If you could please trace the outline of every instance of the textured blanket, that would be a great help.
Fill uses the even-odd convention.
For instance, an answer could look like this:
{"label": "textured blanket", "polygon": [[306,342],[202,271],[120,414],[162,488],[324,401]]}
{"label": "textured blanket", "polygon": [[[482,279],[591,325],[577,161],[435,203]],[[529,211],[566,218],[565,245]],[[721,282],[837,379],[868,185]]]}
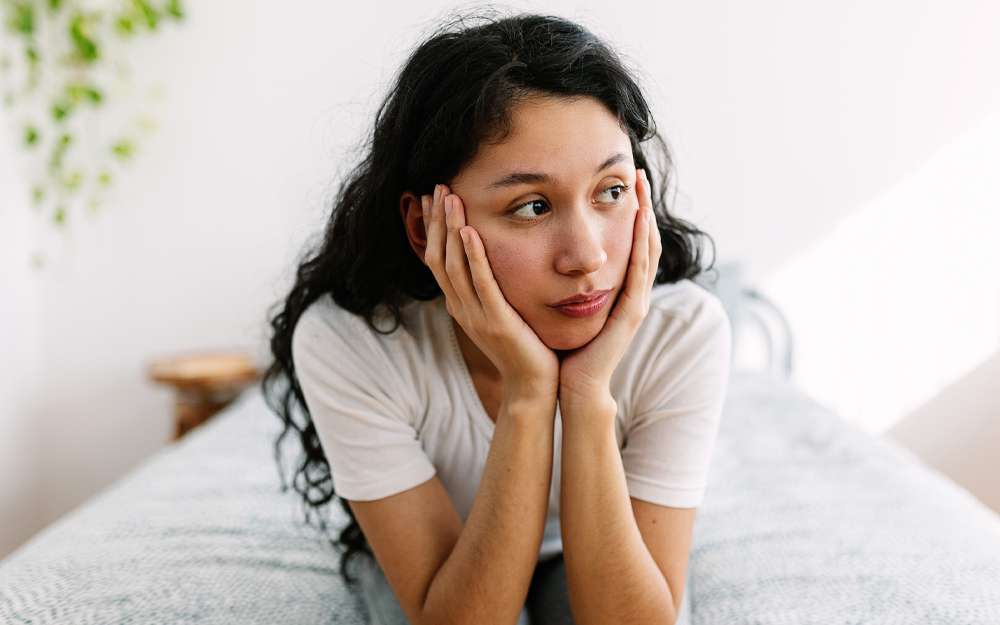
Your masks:
{"label": "textured blanket", "polygon": [[731,382],[705,499],[698,512],[690,559],[693,624],[1000,624],[1000,516],[889,438],[874,437],[845,422],[784,382],[738,374]]}
{"label": "textured blanket", "polygon": [[[786,384],[763,377],[733,374],[706,498],[698,513],[690,564],[690,595],[694,625],[756,623],[887,623],[1000,624],[1000,517],[894,443],[868,435],[846,424]],[[365,608],[353,589],[340,581],[336,551],[314,530],[304,526],[297,496],[281,492],[271,447],[279,425],[258,394],[252,394],[32,539],[0,564],[0,623],[259,623],[263,624],[366,623]]]}

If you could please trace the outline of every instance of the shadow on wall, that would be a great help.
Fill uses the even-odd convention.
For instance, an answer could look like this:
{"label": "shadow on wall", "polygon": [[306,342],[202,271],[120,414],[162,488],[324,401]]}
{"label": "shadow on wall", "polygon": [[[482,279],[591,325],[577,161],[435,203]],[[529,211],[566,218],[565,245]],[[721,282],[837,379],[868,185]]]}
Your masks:
{"label": "shadow on wall", "polygon": [[1000,350],[988,360],[909,415],[887,432],[887,435],[902,443],[929,464],[966,488],[992,509],[1000,511],[1000,401]]}
{"label": "shadow on wall", "polygon": [[[145,377],[142,368],[137,366],[136,374],[141,380],[128,376],[68,391],[59,388],[41,389],[42,401],[36,410],[43,434],[38,456],[47,460],[40,470],[44,501],[41,511],[41,525],[47,525],[73,509],[97,491],[103,489],[161,448],[171,440],[173,421],[170,413],[171,399],[169,390],[154,387]],[[101,453],[100,450],[114,450],[114,453]]]}
{"label": "shadow on wall", "polygon": [[797,344],[795,378],[799,386],[846,418],[874,433],[887,433],[1000,512],[1000,386],[1000,245],[1000,111],[887,192],[839,224],[836,229],[809,252],[784,266],[764,287],[788,314]]}
{"label": "shadow on wall", "polygon": [[27,203],[27,191],[17,175],[8,146],[12,143],[5,120],[0,115],[0,559],[37,531],[43,497],[39,471],[38,438],[41,432],[31,404],[36,400],[41,359],[39,351],[40,337],[38,308],[39,298],[37,285],[30,265],[32,213]]}
{"label": "shadow on wall", "polygon": [[[0,482],[0,559],[2,559],[38,531],[41,524],[41,511],[44,498],[37,453],[37,430],[28,418],[16,424],[11,418],[17,416],[12,412],[3,416],[4,422],[0,440],[5,446],[14,445],[14,449],[7,449],[0,461],[0,474],[3,478]],[[10,425],[19,425],[16,429]]]}
{"label": "shadow on wall", "polygon": [[810,394],[869,431],[880,434],[991,357],[1000,346],[1000,194],[1000,110],[897,185],[843,221],[812,250],[788,263],[765,283],[765,290],[787,314],[797,343],[795,380]]}

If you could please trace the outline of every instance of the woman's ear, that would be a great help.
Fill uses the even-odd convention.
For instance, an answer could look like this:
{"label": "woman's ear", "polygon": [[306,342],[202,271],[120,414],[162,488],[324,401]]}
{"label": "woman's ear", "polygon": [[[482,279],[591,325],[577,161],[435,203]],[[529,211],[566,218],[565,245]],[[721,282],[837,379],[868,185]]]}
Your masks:
{"label": "woman's ear", "polygon": [[422,205],[419,197],[410,191],[405,191],[400,198],[400,209],[409,243],[422,262],[426,264],[425,260],[425,254],[427,242],[426,232],[424,226]]}

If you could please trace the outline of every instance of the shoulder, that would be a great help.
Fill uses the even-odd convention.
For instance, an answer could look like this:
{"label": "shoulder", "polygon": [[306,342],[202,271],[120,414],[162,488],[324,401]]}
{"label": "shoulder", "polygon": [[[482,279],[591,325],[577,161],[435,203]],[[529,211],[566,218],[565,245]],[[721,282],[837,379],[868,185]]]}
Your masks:
{"label": "shoulder", "polygon": [[[292,355],[295,374],[315,420],[342,420],[344,415],[373,410],[384,415],[395,415],[396,420],[416,423],[420,406],[425,405],[442,367],[440,344],[445,333],[437,330],[443,324],[437,302],[414,302],[403,310],[408,327],[399,327],[390,333],[377,332],[360,316],[342,308],[327,294],[310,306],[299,319],[292,337]],[[390,329],[392,325],[376,321],[379,328]]]}
{"label": "shoulder", "polygon": [[630,495],[637,499],[675,508],[693,508],[700,505],[704,494],[714,442],[724,402],[729,370],[731,334],[728,318],[720,300],[703,288],[687,279],[673,284],[658,285],[652,292],[650,309],[618,370],[619,406],[618,422],[623,464]]}
{"label": "shoulder", "polygon": [[[297,371],[316,367],[333,368],[345,373],[345,369],[363,366],[377,371],[384,366],[394,370],[412,359],[418,359],[435,327],[435,302],[414,302],[403,309],[406,327],[397,327],[393,332],[379,332],[372,328],[363,317],[341,307],[327,294],[317,299],[300,317],[292,336],[292,355]],[[375,319],[377,328],[388,330],[394,326],[387,314]]]}
{"label": "shoulder", "polygon": [[293,334],[293,351],[296,346],[305,346],[316,341],[349,340],[353,337],[361,337],[370,331],[364,319],[338,306],[329,294],[325,294],[312,303],[303,313],[296,324]]}
{"label": "shoulder", "polygon": [[658,285],[652,290],[650,309],[629,346],[616,373],[622,392],[635,398],[651,391],[663,392],[679,388],[693,379],[706,376],[723,380],[727,377],[731,351],[731,328],[725,309],[717,297],[699,285],[689,280],[683,280],[676,283]]}
{"label": "shoulder", "polygon": [[685,339],[700,342],[726,343],[727,347],[731,340],[731,329],[728,315],[719,299],[703,287],[690,280],[682,280],[675,283],[658,285],[653,288],[651,295],[650,309],[640,329],[644,340],[662,345],[666,340],[673,342]]}
{"label": "shoulder", "polygon": [[304,348],[317,343],[339,343],[346,347],[379,347],[393,351],[418,341],[420,336],[426,335],[425,329],[433,324],[433,302],[413,302],[402,310],[406,325],[397,327],[388,312],[375,316],[375,326],[383,331],[377,331],[360,315],[351,312],[337,305],[330,294],[324,294],[306,309],[299,319],[293,333],[293,353],[296,346]]}
{"label": "shoulder", "polygon": [[661,321],[665,318],[671,318],[689,325],[703,325],[707,324],[717,327],[728,326],[728,319],[722,304],[718,298],[703,287],[690,280],[682,280],[675,283],[655,285],[651,293],[650,314],[654,316],[653,321]]}

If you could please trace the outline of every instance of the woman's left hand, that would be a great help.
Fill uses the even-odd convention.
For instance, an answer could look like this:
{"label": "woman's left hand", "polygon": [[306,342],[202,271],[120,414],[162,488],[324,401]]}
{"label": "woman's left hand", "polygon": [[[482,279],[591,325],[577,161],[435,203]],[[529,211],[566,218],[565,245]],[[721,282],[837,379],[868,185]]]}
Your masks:
{"label": "woman's left hand", "polygon": [[651,293],[662,248],[659,233],[652,208],[649,184],[644,170],[637,170],[636,191],[639,207],[636,214],[633,232],[633,244],[625,283],[601,332],[586,345],[573,351],[561,361],[559,376],[559,398],[562,414],[576,413],[579,408],[595,407],[610,407],[615,403],[610,391],[611,377],[649,309]]}

